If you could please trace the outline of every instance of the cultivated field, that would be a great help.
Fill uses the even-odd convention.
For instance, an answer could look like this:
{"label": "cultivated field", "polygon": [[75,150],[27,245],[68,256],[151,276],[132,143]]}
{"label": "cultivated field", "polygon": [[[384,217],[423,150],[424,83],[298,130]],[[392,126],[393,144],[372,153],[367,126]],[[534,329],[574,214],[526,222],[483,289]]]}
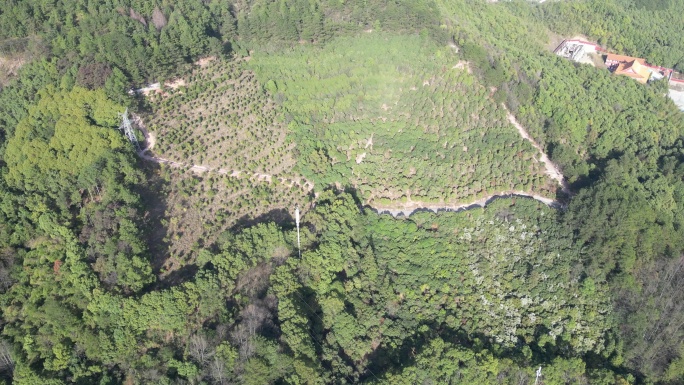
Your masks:
{"label": "cultivated field", "polygon": [[276,105],[265,93],[252,72],[242,69],[240,63],[217,60],[197,69],[184,81],[185,85],[150,95],[152,113],[142,118],[155,141],[154,148],[147,152],[148,157],[168,159],[173,162],[152,167],[165,198],[150,209],[150,215],[162,225],[159,233],[154,236],[157,242],[156,259],[165,263],[162,269],[169,272],[185,264],[200,247],[211,245],[222,232],[237,225],[247,224],[262,215],[282,223],[291,220],[288,211],[293,212],[297,203],[305,211],[312,186],[292,170],[295,164],[295,145],[287,139],[287,127]]}

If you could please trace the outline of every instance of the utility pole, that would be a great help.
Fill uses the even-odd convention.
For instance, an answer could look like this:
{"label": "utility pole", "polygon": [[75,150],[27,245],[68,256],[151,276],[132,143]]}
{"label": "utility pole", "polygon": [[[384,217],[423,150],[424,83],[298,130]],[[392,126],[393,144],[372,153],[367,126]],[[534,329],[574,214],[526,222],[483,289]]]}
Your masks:
{"label": "utility pole", "polygon": [[536,376],[535,385],[538,385],[540,379],[542,374],[542,368],[541,366],[537,369],[536,374]]}
{"label": "utility pole", "polygon": [[296,206],[295,213],[295,217],[297,230],[297,234],[298,250],[299,256],[301,259],[301,254],[300,235],[300,214],[298,206]]}
{"label": "utility pole", "polygon": [[119,117],[123,120],[119,128],[126,136],[130,142],[134,145],[135,148],[139,153],[140,149],[139,144],[136,137],[130,121],[128,117],[128,111],[127,107],[123,114],[119,114]]}

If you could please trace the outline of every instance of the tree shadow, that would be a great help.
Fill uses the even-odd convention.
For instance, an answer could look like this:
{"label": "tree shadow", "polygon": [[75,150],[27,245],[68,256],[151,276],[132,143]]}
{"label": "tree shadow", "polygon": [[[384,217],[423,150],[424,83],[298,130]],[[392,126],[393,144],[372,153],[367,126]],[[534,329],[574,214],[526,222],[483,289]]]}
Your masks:
{"label": "tree shadow", "polygon": [[290,211],[284,208],[280,208],[278,209],[274,209],[254,217],[247,215],[245,215],[238,219],[236,223],[228,231],[233,233],[237,233],[247,228],[264,223],[274,223],[283,228],[290,228],[294,227],[295,221]]}
{"label": "tree shadow", "polygon": [[194,264],[187,264],[180,268],[175,270],[168,274],[162,279],[161,279],[153,286],[155,290],[161,290],[168,289],[172,287],[176,286],[193,279],[199,270],[198,266]]}
{"label": "tree shadow", "polygon": [[168,252],[170,243],[165,240],[168,233],[168,227],[162,223],[170,219],[167,214],[167,210],[168,204],[165,192],[169,190],[169,181],[164,178],[162,174],[161,165],[154,163],[145,161],[140,159],[140,168],[145,174],[147,183],[143,185],[139,185],[136,191],[140,196],[142,205],[145,211],[142,222],[144,230],[143,236],[147,244],[153,273],[157,275],[169,256]]}

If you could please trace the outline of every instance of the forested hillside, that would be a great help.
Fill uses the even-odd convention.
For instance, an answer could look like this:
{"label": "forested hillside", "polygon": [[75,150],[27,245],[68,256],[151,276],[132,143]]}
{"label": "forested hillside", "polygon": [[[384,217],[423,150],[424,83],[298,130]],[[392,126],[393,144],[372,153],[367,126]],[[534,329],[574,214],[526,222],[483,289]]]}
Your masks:
{"label": "forested hillside", "polygon": [[[581,33],[614,50],[682,69],[682,0],[532,1],[440,0],[303,0],[171,1],[152,0],[70,1],[9,1],[0,8],[0,68],[9,68],[0,80],[0,381],[9,384],[486,384],[684,384],[684,116],[666,97],[663,83],[644,84],[556,57],[549,48],[556,39]],[[377,209],[466,206],[479,199],[513,191],[554,200],[553,207],[527,197],[503,197],[456,212],[420,212],[398,217],[377,214]],[[146,130],[136,131],[144,151],[137,150],[117,128],[126,107]],[[547,154],[568,182],[567,194],[549,175],[541,153]],[[148,95],[127,91],[160,80],[161,89]]]}

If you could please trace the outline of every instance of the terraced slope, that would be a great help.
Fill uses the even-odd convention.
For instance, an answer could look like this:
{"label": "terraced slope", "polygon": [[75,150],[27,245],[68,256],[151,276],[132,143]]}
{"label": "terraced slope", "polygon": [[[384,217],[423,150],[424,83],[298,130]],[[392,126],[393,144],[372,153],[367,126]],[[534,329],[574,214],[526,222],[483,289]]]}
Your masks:
{"label": "terraced slope", "polygon": [[151,155],[189,166],[171,169],[165,176],[170,180],[165,216],[169,218],[167,240],[171,254],[181,256],[243,219],[304,204],[315,183],[317,193],[329,186],[354,187],[365,203],[379,209],[431,207],[469,204],[497,194],[513,193],[553,199],[560,186],[548,174],[539,152],[511,123],[507,109],[497,100],[496,90],[482,86],[452,47],[438,47],[418,36],[392,36],[374,33],[353,38],[344,38],[322,47],[309,45],[274,54],[257,53],[247,62],[217,60],[198,68],[177,87],[150,96],[154,112],[144,120],[157,141]]}
{"label": "terraced slope", "polygon": [[290,127],[297,146],[298,168],[304,176],[322,186],[333,184],[355,187],[367,203],[380,206],[409,201],[431,203],[469,202],[497,193],[519,190],[555,197],[558,184],[545,175],[543,164],[537,160],[537,150],[519,135],[508,119],[504,107],[495,101],[495,90],[483,87],[450,47],[436,47],[429,41],[418,36],[389,36],[377,33],[369,33],[355,38],[342,38],[324,47],[303,46],[281,54],[261,53],[254,54],[248,65],[293,118]]}
{"label": "terraced slope", "polygon": [[248,171],[272,174],[277,174],[290,171],[294,163],[292,152],[294,145],[286,142],[286,127],[277,111],[276,105],[265,93],[252,72],[243,70],[238,63],[216,60],[201,68],[197,68],[184,82],[188,84],[167,96],[157,96],[154,103],[155,113],[149,123],[150,129],[157,134],[157,143],[154,150],[160,156],[193,164],[199,164],[214,168],[222,168],[232,171]]}
{"label": "terraced slope", "polygon": [[155,146],[145,154],[148,159],[168,159],[159,175],[165,186],[163,206],[152,211],[162,223],[166,233],[158,234],[159,252],[167,261],[166,270],[171,271],[183,264],[191,249],[214,242],[222,231],[262,215],[268,215],[271,220],[283,219],[296,204],[304,208],[311,185],[293,171],[295,145],[287,137],[287,127],[276,103],[268,97],[252,72],[243,69],[241,63],[217,60],[197,68],[174,89],[167,89],[149,96],[152,112],[142,120],[155,140]]}

